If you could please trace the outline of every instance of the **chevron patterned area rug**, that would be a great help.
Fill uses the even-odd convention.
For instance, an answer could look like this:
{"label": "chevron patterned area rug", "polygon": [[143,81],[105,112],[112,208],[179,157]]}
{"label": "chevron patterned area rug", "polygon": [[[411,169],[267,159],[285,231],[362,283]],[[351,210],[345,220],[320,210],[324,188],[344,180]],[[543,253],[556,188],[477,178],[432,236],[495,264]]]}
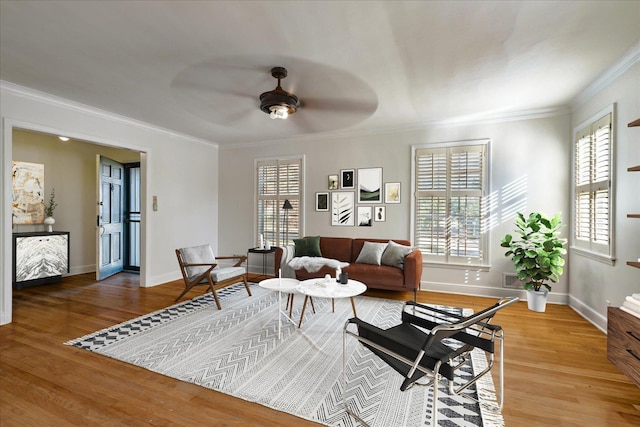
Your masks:
{"label": "chevron patterned area rug", "polygon": [[[302,329],[283,318],[280,340],[278,336],[278,294],[252,285],[253,296],[249,297],[242,286],[235,285],[220,292],[223,310],[217,310],[212,295],[207,294],[66,343],[126,362],[174,378],[218,391],[329,426],[357,426],[357,422],[347,414],[342,403],[343,391],[351,408],[372,426],[422,426],[429,423],[433,405],[431,387],[414,387],[404,392],[400,391],[401,377],[353,339],[348,340],[347,391],[342,390],[342,333],[345,320],[353,315],[349,299],[335,300],[335,312],[331,311],[331,300],[314,299],[316,314],[307,309]],[[440,388],[438,408],[438,425],[443,426],[503,426],[504,422],[496,404],[493,385],[488,375],[470,389],[480,403],[448,394],[448,388]],[[384,328],[398,323],[402,302],[361,296],[354,299],[359,317]],[[486,367],[486,360],[480,352],[465,369],[469,375]],[[298,320],[303,299],[297,297],[292,319]]]}

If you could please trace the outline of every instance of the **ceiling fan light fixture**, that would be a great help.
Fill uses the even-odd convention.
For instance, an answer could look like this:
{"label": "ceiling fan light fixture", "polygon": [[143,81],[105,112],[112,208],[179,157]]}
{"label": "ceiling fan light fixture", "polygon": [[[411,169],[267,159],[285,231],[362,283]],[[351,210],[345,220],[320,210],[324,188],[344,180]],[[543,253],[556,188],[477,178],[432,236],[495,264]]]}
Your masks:
{"label": "ceiling fan light fixture", "polygon": [[277,86],[274,90],[260,94],[260,109],[265,113],[269,114],[272,119],[285,119],[291,114],[295,113],[299,107],[299,100],[297,96],[286,91],[281,88],[280,81],[287,76],[287,70],[282,67],[274,67],[271,71],[272,76],[278,80]]}
{"label": "ceiling fan light fixture", "polygon": [[276,106],[271,106],[270,109],[270,118],[273,119],[285,119],[287,118],[289,114],[288,109],[286,106],[278,105]]}

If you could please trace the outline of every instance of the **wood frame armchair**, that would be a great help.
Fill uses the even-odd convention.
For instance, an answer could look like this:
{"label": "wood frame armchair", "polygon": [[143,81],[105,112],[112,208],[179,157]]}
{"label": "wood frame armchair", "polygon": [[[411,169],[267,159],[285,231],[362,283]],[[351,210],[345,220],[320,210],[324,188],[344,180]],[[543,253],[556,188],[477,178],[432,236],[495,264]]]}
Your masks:
{"label": "wood frame armchair", "polygon": [[[210,245],[202,245],[200,246],[176,249],[175,252],[178,260],[185,285],[185,289],[182,292],[175,300],[176,302],[195,286],[204,285],[210,290],[214,297],[218,309],[222,308],[216,291],[242,281],[249,296],[251,296],[251,292],[247,282],[246,271],[242,264],[246,261],[247,257],[243,255],[233,256],[221,256],[215,257]],[[237,262],[232,267],[220,267],[217,260],[232,260],[237,258]]]}

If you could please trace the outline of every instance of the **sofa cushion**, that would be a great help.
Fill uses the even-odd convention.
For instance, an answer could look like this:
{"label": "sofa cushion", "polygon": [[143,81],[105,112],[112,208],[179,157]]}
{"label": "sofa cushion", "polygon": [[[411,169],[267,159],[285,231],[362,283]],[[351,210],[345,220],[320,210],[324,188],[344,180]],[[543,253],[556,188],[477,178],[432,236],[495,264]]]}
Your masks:
{"label": "sofa cushion", "polygon": [[293,239],[295,246],[295,257],[309,256],[314,257],[322,257],[322,253],[320,249],[320,236],[315,236],[311,237],[307,237],[300,239]]}
{"label": "sofa cushion", "polygon": [[394,267],[381,265],[377,266],[368,264],[352,263],[342,271],[348,274],[349,279],[357,280],[363,283],[368,287],[378,289],[393,289],[402,288],[404,281],[404,271]]}
{"label": "sofa cushion", "polygon": [[402,269],[404,268],[404,261],[405,257],[413,251],[413,247],[401,245],[392,241],[389,241],[387,247],[382,255],[381,262],[382,265],[393,266]]}
{"label": "sofa cushion", "polygon": [[365,242],[355,262],[359,263],[377,265],[381,265],[381,259],[382,255],[386,248],[388,244],[386,243]]}
{"label": "sofa cushion", "polygon": [[323,257],[351,263],[355,260],[355,256],[352,257],[352,252],[351,248],[353,239],[340,237],[322,237],[320,240],[320,246],[323,256]]}

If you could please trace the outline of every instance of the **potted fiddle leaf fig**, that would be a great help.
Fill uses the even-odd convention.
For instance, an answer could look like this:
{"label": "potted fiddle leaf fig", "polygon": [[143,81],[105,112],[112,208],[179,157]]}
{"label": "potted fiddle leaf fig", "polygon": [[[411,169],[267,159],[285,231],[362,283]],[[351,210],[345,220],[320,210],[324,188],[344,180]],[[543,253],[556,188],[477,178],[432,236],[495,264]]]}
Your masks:
{"label": "potted fiddle leaf fig", "polygon": [[504,255],[510,257],[514,265],[517,277],[524,284],[524,288],[528,293],[528,305],[530,310],[545,312],[547,295],[551,288],[550,282],[555,284],[563,273],[563,267],[565,263],[563,256],[567,252],[564,246],[568,239],[558,237],[563,226],[559,212],[550,218],[540,213],[533,212],[527,217],[518,212],[515,223],[515,237],[508,233],[502,240],[501,246],[509,249]]}

